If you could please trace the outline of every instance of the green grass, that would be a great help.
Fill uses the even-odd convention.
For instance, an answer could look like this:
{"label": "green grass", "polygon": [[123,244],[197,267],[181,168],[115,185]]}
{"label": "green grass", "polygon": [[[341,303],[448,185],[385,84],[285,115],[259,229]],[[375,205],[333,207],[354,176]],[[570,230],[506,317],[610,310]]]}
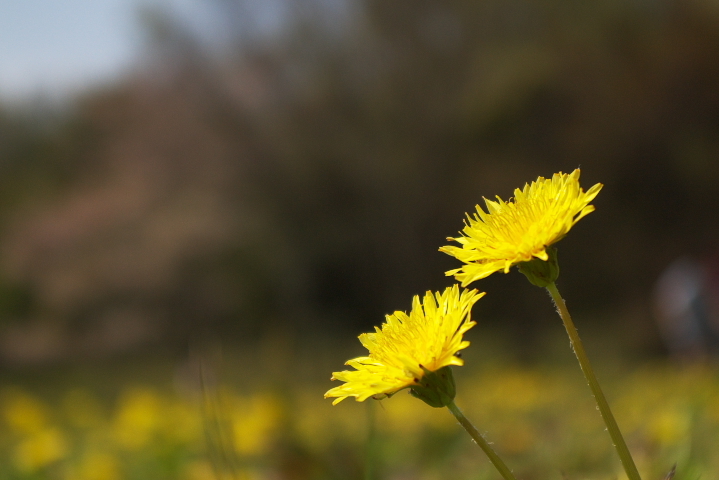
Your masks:
{"label": "green grass", "polygon": [[[160,358],[116,365],[72,366],[8,375],[0,388],[0,479],[132,480],[289,479],[365,479],[369,405],[348,400],[335,407],[321,396],[332,385],[328,380],[332,369],[339,369],[348,350],[321,352],[311,346],[291,348],[282,356],[278,349],[259,346],[205,360],[203,376],[193,363],[178,366]],[[583,378],[569,355],[566,363],[533,365],[468,358],[467,366],[456,369],[458,394],[456,401],[520,479],[622,479],[623,472]],[[661,479],[677,462],[677,479],[719,478],[719,367],[703,365],[678,366],[659,361],[640,365],[612,367],[612,373],[599,372],[608,399],[644,479]],[[499,475],[446,409],[434,409],[403,392],[374,404],[375,434],[373,469],[375,479],[461,480],[498,479]]]}

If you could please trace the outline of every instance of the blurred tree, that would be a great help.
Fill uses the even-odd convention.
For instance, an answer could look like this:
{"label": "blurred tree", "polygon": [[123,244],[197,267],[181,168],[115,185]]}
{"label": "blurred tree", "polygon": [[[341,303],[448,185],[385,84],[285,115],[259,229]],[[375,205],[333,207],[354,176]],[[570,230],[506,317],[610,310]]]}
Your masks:
{"label": "blurred tree", "polygon": [[[3,114],[0,147],[3,275],[7,284],[29,286],[34,296],[32,318],[84,323],[89,331],[118,321],[138,326],[137,341],[180,340],[208,330],[254,335],[268,327],[364,331],[394,309],[409,309],[411,296],[452,283],[442,275],[456,263],[436,250],[462,227],[462,216],[484,197],[507,196],[526,181],[582,166],[585,187],[600,181],[607,186],[596,202],[598,210],[560,247],[564,269],[559,280],[579,315],[594,314],[608,323],[629,321],[649,347],[658,339],[650,321],[649,291],[661,268],[682,253],[704,254],[715,247],[719,225],[710,219],[719,206],[714,187],[719,179],[719,28],[719,11],[707,1],[632,2],[623,0],[569,4],[541,0],[420,2],[398,1],[329,2],[279,1],[264,8],[248,0],[217,0],[206,4],[218,27],[204,37],[165,11],[145,10],[142,17],[150,38],[144,64],[120,85],[87,94],[56,128],[40,128]],[[495,277],[475,286],[491,293],[478,309],[482,321],[496,322],[530,343],[551,313],[549,307],[536,309],[536,293],[517,275]]]}

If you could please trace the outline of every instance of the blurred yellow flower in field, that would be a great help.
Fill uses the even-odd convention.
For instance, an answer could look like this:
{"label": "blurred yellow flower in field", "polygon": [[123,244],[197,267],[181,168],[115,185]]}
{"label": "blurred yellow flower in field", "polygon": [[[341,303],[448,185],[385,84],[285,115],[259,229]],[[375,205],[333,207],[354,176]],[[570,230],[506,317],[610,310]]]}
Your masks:
{"label": "blurred yellow flower in field", "polygon": [[434,372],[449,365],[462,365],[464,361],[455,354],[470,345],[468,341],[463,340],[463,334],[477,323],[470,319],[471,307],[483,294],[473,290],[460,290],[456,284],[440,293],[427,292],[422,303],[415,295],[410,314],[398,311],[386,316],[386,321],[381,328],[375,327],[375,333],[366,333],[359,336],[360,341],[369,351],[369,356],[351,359],[345,364],[357,369],[352,371],[333,372],[332,379],[347,382],[325,393],[325,398],[336,397],[333,406],[348,397],[354,397],[358,401],[363,401],[370,397],[382,398],[405,388],[418,385],[426,372]]}
{"label": "blurred yellow flower in field", "polygon": [[400,395],[383,409],[383,418],[382,427],[384,431],[402,435],[406,447],[410,446],[409,437],[417,440],[421,439],[423,432],[432,431],[436,432],[440,431],[445,432],[454,431],[456,424],[446,421],[446,413],[440,409],[432,409],[428,411],[424,405],[408,395]]}
{"label": "blurred yellow flower in field", "polygon": [[47,423],[48,411],[47,407],[37,398],[19,390],[12,389],[3,393],[2,411],[4,419],[10,428],[17,433],[26,434],[36,433],[42,430]]}
{"label": "blurred yellow flower in field", "polygon": [[115,418],[113,431],[115,439],[119,445],[131,450],[138,450],[149,443],[158,430],[162,419],[163,407],[161,400],[156,392],[150,389],[139,388],[126,391],[119,402],[118,411]]}
{"label": "blurred yellow flower in field", "polygon": [[27,472],[34,472],[62,458],[67,454],[68,448],[66,439],[62,432],[55,428],[47,428],[26,438],[15,447],[14,458],[16,466],[20,471]]}
{"label": "blurred yellow flower in field", "polygon": [[277,399],[272,396],[263,394],[257,394],[238,403],[233,415],[232,424],[235,448],[238,453],[244,455],[258,455],[265,452],[272,439],[281,419],[281,408]]}
{"label": "blurred yellow flower in field", "polygon": [[663,408],[657,411],[650,417],[649,430],[650,438],[656,442],[666,445],[676,443],[682,440],[686,440],[691,431],[692,422],[691,415],[687,408],[682,408],[678,405],[667,408]]}
{"label": "blurred yellow flower in field", "polygon": [[361,405],[348,406],[347,408],[327,410],[325,402],[318,398],[314,390],[304,389],[295,396],[293,407],[289,413],[293,419],[293,428],[300,442],[304,444],[306,449],[314,454],[329,450],[339,442],[355,442],[354,447],[360,447],[358,442],[366,438],[370,425],[366,417],[367,410]]}
{"label": "blurred yellow flower in field", "polygon": [[497,202],[485,199],[487,213],[477,204],[477,213],[468,217],[468,222],[458,238],[447,238],[458,242],[460,246],[444,246],[439,249],[465,263],[463,267],[446,272],[447,276],[454,276],[463,286],[502,270],[507,274],[511,266],[537,258],[546,262],[549,258],[547,247],[561,240],[580,219],[595,209],[590,203],[601,190],[603,184],[596,184],[585,193],[579,185],[580,170],[576,169],[570,174],[557,173],[550,179],[540,178],[521,189],[515,189],[513,198],[506,202],[497,196]]}

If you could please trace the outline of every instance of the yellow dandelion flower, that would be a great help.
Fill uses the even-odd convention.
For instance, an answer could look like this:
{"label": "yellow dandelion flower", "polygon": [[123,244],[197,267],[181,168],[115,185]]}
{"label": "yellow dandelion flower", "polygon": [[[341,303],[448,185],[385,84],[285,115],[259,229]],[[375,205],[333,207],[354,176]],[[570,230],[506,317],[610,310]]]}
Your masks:
{"label": "yellow dandelion flower", "polygon": [[386,316],[386,321],[381,328],[375,327],[375,333],[366,333],[359,336],[360,341],[369,351],[369,355],[349,360],[346,364],[356,369],[351,371],[334,372],[332,379],[347,382],[328,391],[324,398],[337,397],[333,404],[338,403],[348,397],[354,397],[358,401],[363,401],[370,397],[381,398],[391,395],[402,389],[414,386],[418,388],[424,384],[420,381],[425,375],[451,365],[462,365],[464,361],[455,354],[469,345],[469,341],[463,340],[463,334],[476,324],[471,318],[470,313],[473,304],[485,294],[472,290],[461,290],[455,285],[442,292],[427,292],[421,303],[418,295],[414,297],[410,314],[398,311]]}
{"label": "yellow dandelion flower", "polygon": [[477,204],[477,213],[468,217],[468,222],[458,238],[447,238],[458,242],[461,246],[445,246],[439,249],[465,263],[463,267],[446,272],[447,276],[453,276],[465,286],[476,280],[484,278],[495,272],[502,270],[507,273],[511,266],[537,258],[544,261],[550,259],[546,248],[562,239],[575,223],[595,209],[590,203],[604,186],[598,183],[584,193],[579,184],[580,169],[576,169],[570,174],[556,173],[550,180],[540,177],[534,182],[514,191],[514,198],[506,202],[497,196],[497,202],[485,199],[487,213]]}

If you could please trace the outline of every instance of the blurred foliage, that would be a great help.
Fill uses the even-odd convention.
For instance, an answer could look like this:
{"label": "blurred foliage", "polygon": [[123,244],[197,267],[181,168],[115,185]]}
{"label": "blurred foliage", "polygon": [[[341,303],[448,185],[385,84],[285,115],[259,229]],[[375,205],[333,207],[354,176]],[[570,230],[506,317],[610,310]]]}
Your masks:
{"label": "blurred foliage", "polygon": [[[1,352],[10,362],[112,352],[165,340],[179,346],[204,331],[252,337],[269,326],[307,331],[359,332],[381,321],[381,315],[402,307],[411,295],[450,284],[442,274],[457,263],[436,250],[462,227],[462,219],[483,197],[504,196],[532,179],[581,166],[585,187],[601,181],[606,186],[596,201],[597,210],[560,245],[563,269],[558,283],[579,316],[621,326],[637,351],[653,352],[658,342],[647,299],[654,279],[667,263],[681,254],[706,255],[716,249],[719,166],[719,11],[714,2],[696,0],[560,2],[542,0],[418,2],[414,1],[283,2],[283,28],[269,33],[252,24],[248,1],[210,1],[222,42],[208,42],[169,14],[148,8],[143,15],[149,38],[146,56],[136,71],[114,85],[87,93],[63,111],[0,111],[0,249],[3,315],[32,324],[32,336],[10,320]],[[543,296],[515,274],[494,276],[477,287],[490,292],[479,317],[502,324],[529,345],[541,333],[538,325],[553,312]]]}

